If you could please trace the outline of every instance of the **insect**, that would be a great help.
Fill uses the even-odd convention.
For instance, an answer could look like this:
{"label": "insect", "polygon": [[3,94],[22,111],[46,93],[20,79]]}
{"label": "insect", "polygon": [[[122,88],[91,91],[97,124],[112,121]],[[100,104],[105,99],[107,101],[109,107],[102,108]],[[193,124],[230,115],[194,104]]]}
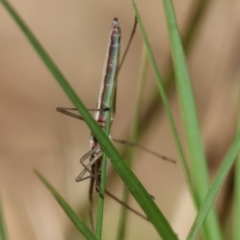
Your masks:
{"label": "insect", "polygon": [[[135,18],[133,29],[121,62],[120,61],[120,52],[121,30],[119,22],[117,18],[113,19],[112,27],[110,33],[103,73],[100,91],[96,109],[88,109],[91,111],[95,111],[94,117],[96,121],[104,132],[109,113],[110,115],[112,124],[115,115],[116,105],[116,84],[117,76],[124,60],[130,45],[136,29],[137,23],[137,19]],[[84,180],[90,178],[89,198],[90,204],[89,208],[90,212],[90,217],[91,225],[94,232],[94,223],[92,210],[93,208],[93,193],[94,185],[97,192],[100,192],[101,163],[103,156],[103,152],[99,143],[92,133],[90,139],[90,145],[91,149],[80,159],[80,163],[84,168],[81,173],[77,176],[76,181],[79,182]],[[133,147],[139,147],[155,155],[171,162],[175,162],[175,161],[162,155],[156,153],[144,147],[137,144],[122,140],[112,139],[116,142],[129,145]],[[58,107],[57,111],[80,120],[84,120],[82,117],[72,112],[76,110],[76,108],[66,108]],[[105,190],[108,195],[125,206],[132,211],[140,215],[140,214],[126,205],[118,199],[111,194]],[[110,99],[112,94],[114,94],[114,101],[111,107]],[[89,164],[84,163],[89,159]],[[86,176],[87,172],[89,174]]]}

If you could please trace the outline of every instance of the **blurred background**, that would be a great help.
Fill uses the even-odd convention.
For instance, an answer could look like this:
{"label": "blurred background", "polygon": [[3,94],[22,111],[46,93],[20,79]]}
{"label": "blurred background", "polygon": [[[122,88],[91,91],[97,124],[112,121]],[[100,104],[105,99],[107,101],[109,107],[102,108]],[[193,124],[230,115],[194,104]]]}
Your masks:
{"label": "blurred background", "polygon": [[[0,7],[0,130],[0,186],[9,238],[13,240],[31,239],[38,240],[84,239],[79,233],[50,194],[33,173],[33,169],[38,169],[63,196],[88,224],[88,180],[76,184],[75,179],[82,169],[79,160],[89,149],[89,131],[85,123],[65,116],[56,112],[56,107],[72,107],[71,103],[17,26],[1,4]],[[240,54],[239,40],[240,36],[240,1],[213,0],[207,1],[174,1],[179,28],[184,40],[188,64],[197,106],[210,174],[213,177],[234,137],[236,126]],[[122,28],[122,50],[126,46],[133,24],[134,12],[130,1],[106,1],[21,0],[11,0],[12,4],[42,44],[87,107],[94,108],[97,102],[106,48],[113,17],[118,17]],[[137,151],[133,170],[146,188],[155,197],[155,201],[171,224],[180,239],[185,238],[194,219],[195,211],[185,181],[169,125],[160,103],[155,81],[151,69],[149,69],[144,94],[144,102],[142,108],[140,144],[178,161],[176,165],[165,162],[141,151]],[[169,79],[168,92],[173,114],[184,146],[184,136],[178,102],[171,75],[171,63],[165,18],[161,1],[143,1],[137,1],[163,80]],[[134,110],[139,73],[140,60],[143,42],[140,31],[137,30],[134,40],[118,79],[117,112],[111,131],[114,138],[126,139],[129,133]],[[160,239],[151,224],[129,212],[126,239]],[[118,227],[120,205],[106,197],[103,239],[115,239]],[[233,178],[231,173],[216,201],[223,229],[227,224],[223,222],[231,208]],[[123,184],[112,168],[109,160],[108,190],[121,199],[123,188]],[[135,200],[131,198],[130,205],[141,212]]]}

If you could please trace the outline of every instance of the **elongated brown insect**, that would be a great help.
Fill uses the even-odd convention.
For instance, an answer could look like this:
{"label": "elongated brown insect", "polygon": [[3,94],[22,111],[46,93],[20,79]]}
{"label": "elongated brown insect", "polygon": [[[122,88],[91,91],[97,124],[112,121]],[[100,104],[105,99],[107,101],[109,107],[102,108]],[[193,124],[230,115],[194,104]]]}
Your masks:
{"label": "elongated brown insect", "polygon": [[[121,62],[119,62],[120,56],[121,29],[117,18],[114,18],[113,21],[108,44],[102,78],[100,91],[96,109],[88,109],[91,111],[95,111],[95,115],[94,118],[101,128],[105,131],[106,123],[109,115],[111,112],[111,121],[112,123],[115,115],[116,105],[116,82],[118,73],[122,65],[136,29],[137,23],[136,17],[135,20],[132,32]],[[103,151],[99,143],[95,137],[91,133],[90,140],[90,151],[85,154],[80,160],[80,162],[84,168],[81,173],[77,176],[76,181],[79,182],[84,180],[90,178],[89,198],[90,204],[90,217],[91,225],[94,232],[93,207],[93,194],[94,184],[97,192],[100,192],[101,164],[103,156]],[[136,143],[132,143],[124,140],[112,139],[114,141],[119,143],[128,145],[134,147],[138,147],[163,159],[174,163],[176,161],[154,152]],[[80,120],[84,120],[82,117],[70,111],[76,110],[76,108],[66,108],[58,107],[57,111]],[[133,212],[142,217],[146,219],[146,217],[136,211],[114,196],[105,189],[105,193],[118,202],[126,207]],[[110,106],[110,99],[113,93],[114,95],[114,101],[113,106]],[[85,165],[85,161],[89,159],[89,163]],[[108,110],[112,107],[112,111]],[[88,173],[88,176],[85,175]]]}

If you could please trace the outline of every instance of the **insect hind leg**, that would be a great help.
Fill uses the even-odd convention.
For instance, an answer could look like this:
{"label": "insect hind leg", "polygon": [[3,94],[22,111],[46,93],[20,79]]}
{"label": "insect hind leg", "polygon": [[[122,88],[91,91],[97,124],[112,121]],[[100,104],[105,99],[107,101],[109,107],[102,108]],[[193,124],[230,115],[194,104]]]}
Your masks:
{"label": "insect hind leg", "polygon": [[[96,181],[96,175],[95,177],[90,167],[94,164],[102,157],[102,153],[101,148],[100,146],[95,147],[97,148],[92,149],[81,158],[80,161],[81,164],[84,168],[82,172],[77,176],[76,181],[79,182],[83,180],[84,175],[88,172],[91,175],[88,177],[91,177],[95,179]],[[92,160],[91,158],[90,164],[89,162],[86,166],[84,163],[92,154],[96,153],[94,154],[98,153],[97,154]]]}

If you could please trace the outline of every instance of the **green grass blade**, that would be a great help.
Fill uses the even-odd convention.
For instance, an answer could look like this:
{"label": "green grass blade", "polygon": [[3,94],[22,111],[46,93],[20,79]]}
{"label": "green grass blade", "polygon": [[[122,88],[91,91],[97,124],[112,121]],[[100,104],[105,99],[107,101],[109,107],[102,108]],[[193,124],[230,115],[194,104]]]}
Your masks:
{"label": "green grass blade", "polygon": [[[132,142],[137,142],[137,138],[139,131],[139,119],[141,118],[140,114],[143,102],[143,94],[147,73],[148,65],[149,65],[147,53],[145,46],[143,46],[142,53],[140,68],[139,82],[138,84],[136,96],[136,101],[133,120],[129,140]],[[119,223],[117,239],[121,240],[125,239],[126,232],[126,228],[128,224],[127,221],[128,211],[123,205],[121,209],[121,214],[119,219]],[[129,149],[127,156],[127,162],[129,167],[132,168],[135,150],[135,149],[131,148],[133,149]],[[122,201],[128,204],[129,200],[129,191],[125,188],[124,187],[123,197]]]}
{"label": "green grass blade", "polygon": [[224,181],[226,177],[234,163],[236,157],[240,150],[240,131],[238,131],[237,135],[232,145],[228,151],[218,171],[210,189],[200,209],[194,222],[187,238],[187,240],[192,240],[196,239],[197,235],[200,230],[205,219],[210,209],[214,202],[214,200]]}
{"label": "green grass blade", "polygon": [[[213,0],[201,0],[195,2],[190,10],[191,12],[189,20],[183,34],[183,43],[186,55],[190,54],[198,35],[199,30],[201,26],[207,11]],[[146,112],[142,118],[140,122],[140,132],[138,138],[141,138],[145,131],[152,123],[153,119],[155,119],[156,113],[156,108],[159,108],[158,111],[162,112],[162,101],[161,103],[158,88],[153,93],[148,105],[149,106]],[[167,65],[167,69],[165,70],[166,74],[166,78],[165,78],[163,83],[165,91],[167,94],[167,96],[171,96],[175,88],[175,84],[173,84],[174,79],[174,75],[173,70],[172,61],[168,61]]]}
{"label": "green grass blade", "polygon": [[4,218],[2,203],[1,196],[0,197],[0,234],[1,240],[8,240],[7,233],[7,231]]}
{"label": "green grass blade", "polygon": [[63,89],[86,122],[92,132],[99,142],[102,148],[106,153],[119,175],[122,179],[131,193],[145,213],[163,239],[169,240],[169,239],[173,240],[178,239],[167,221],[152,199],[151,198],[146,190],[139,181],[123,160],[118,152],[109,139],[99,127],[87,110],[68,83],[66,79],[53,62],[38,41],[34,36],[29,29],[9,3],[5,0],[0,1],[18,25],[48,68],[54,76]]}
{"label": "green grass blade", "polygon": [[[193,176],[197,194],[198,196],[198,200],[202,203],[208,191],[209,187],[209,179],[207,166],[201,137],[200,130],[196,108],[190,79],[187,66],[185,59],[184,52],[174,12],[173,6],[171,0],[163,0],[164,9],[168,28],[170,43],[172,54],[177,86],[181,110],[187,142],[188,151],[189,153]],[[204,232],[205,236],[209,239],[216,239],[220,240],[222,237],[217,217],[213,207],[204,226]]]}
{"label": "green grass blade", "polygon": [[[234,215],[233,222],[233,233],[234,239],[240,239],[240,230],[239,226],[240,220],[240,153],[238,153],[236,161],[235,169],[235,173],[234,192],[234,212],[233,217]],[[240,131],[240,88],[239,86],[238,97],[238,131]]]}
{"label": "green grass blade", "polygon": [[103,156],[101,168],[101,174],[100,191],[101,193],[99,194],[98,207],[97,215],[96,226],[96,236],[98,240],[100,240],[102,237],[102,228],[103,224],[104,208],[104,194],[103,194],[105,190],[106,180],[106,176],[107,160],[107,156],[105,153]]}
{"label": "green grass blade", "polygon": [[87,239],[92,240],[97,240],[95,236],[93,234],[88,228],[77,215],[68,204],[54,188],[48,182],[38,171],[35,171],[35,173],[41,181],[47,188],[52,194],[58,202],[62,208],[68,216],[73,223],[77,228]]}
{"label": "green grass blade", "polygon": [[[104,209],[104,194],[106,182],[107,166],[107,156],[104,152],[101,168],[101,173],[100,192],[100,197],[98,205],[98,210],[96,228],[96,235],[97,239],[101,240],[102,236],[103,217]],[[112,121],[112,114],[114,102],[115,95],[116,89],[116,78],[117,76],[115,75],[113,90],[110,97],[110,104],[111,108],[110,108],[106,124],[105,135],[108,137],[110,134],[111,125]]]}
{"label": "green grass blade", "polygon": [[173,119],[169,104],[165,93],[164,88],[161,77],[159,73],[155,59],[145,30],[141,17],[134,0],[132,0],[134,9],[137,17],[139,25],[144,41],[148,54],[149,58],[156,80],[157,84],[162,100],[172,131],[177,149],[179,154],[184,173],[185,173],[186,180],[189,187],[189,189],[193,197],[195,200],[195,196],[193,188],[191,181],[191,177],[183,150],[180,141],[177,131],[176,126]]}
{"label": "green grass blade", "polygon": [[[202,0],[194,2],[192,5],[190,12],[191,12],[189,20],[183,34],[183,43],[186,54],[190,54],[198,35],[198,33],[201,27],[206,15],[206,13],[211,5],[212,0]],[[162,106],[162,102],[160,98],[158,88],[153,93],[150,98],[147,110],[140,120],[140,128],[138,136],[138,140],[144,136],[146,130],[151,125],[155,118],[157,112],[161,114],[163,109]],[[166,71],[165,69],[166,77],[163,83],[165,91],[168,97],[172,96],[175,88],[175,84],[173,83],[174,79],[174,75],[173,70],[172,61],[168,61]],[[128,128],[125,135],[128,136],[129,131]],[[155,110],[158,108],[158,111]]]}

